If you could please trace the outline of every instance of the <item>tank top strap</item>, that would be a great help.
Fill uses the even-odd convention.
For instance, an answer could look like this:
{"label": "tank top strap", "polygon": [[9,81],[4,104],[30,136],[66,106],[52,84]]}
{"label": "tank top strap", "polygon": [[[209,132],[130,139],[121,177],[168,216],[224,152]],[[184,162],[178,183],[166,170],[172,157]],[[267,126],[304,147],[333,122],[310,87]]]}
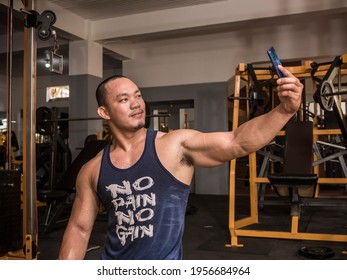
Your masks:
{"label": "tank top strap", "polygon": [[[105,166],[108,161],[108,158],[110,153],[110,149],[111,143],[108,144],[104,147],[103,152],[101,163],[101,168],[102,167],[104,166]],[[100,170],[101,173],[102,169],[102,168]]]}
{"label": "tank top strap", "polygon": [[[148,129],[147,132],[145,148],[146,149],[148,149],[149,152],[150,150],[152,155],[153,151],[155,155],[156,154],[155,149],[155,141],[157,134],[158,131],[155,131],[151,129]],[[144,153],[145,154],[146,154],[146,150],[145,149]]]}

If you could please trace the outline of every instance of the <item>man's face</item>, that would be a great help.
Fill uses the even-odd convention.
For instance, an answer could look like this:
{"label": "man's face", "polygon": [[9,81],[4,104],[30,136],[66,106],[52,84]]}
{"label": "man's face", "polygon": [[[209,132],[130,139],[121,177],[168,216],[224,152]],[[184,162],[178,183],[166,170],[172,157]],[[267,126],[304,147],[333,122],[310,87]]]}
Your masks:
{"label": "man's face", "polygon": [[107,93],[106,96],[106,106],[104,106],[110,121],[110,123],[117,127],[129,130],[136,130],[143,127],[145,124],[145,104],[140,91],[136,85],[130,80],[126,78],[119,78],[109,82],[106,86]]}

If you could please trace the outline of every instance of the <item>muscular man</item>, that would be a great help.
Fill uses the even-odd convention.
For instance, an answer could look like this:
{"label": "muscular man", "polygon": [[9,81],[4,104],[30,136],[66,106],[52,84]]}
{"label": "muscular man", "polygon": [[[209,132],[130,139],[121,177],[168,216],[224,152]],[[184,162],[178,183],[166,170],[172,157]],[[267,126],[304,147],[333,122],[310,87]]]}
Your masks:
{"label": "muscular man", "polygon": [[84,259],[91,232],[99,209],[99,200],[108,214],[108,229],[102,259],[182,259],[182,239],[186,206],[195,166],[214,167],[236,158],[244,156],[261,148],[270,142],[292,117],[300,107],[303,84],[282,66],[281,70],[287,76],[277,80],[277,88],[280,104],[271,111],[245,123],[234,131],[226,132],[207,133],[186,129],[164,133],[145,128],[145,104],[138,86],[128,78],[121,76],[114,76],[107,79],[98,86],[96,93],[98,104],[98,114],[107,121],[113,138],[112,143],[82,167],[77,178],[76,187],[76,195],[70,219],[63,238],[59,259]]}

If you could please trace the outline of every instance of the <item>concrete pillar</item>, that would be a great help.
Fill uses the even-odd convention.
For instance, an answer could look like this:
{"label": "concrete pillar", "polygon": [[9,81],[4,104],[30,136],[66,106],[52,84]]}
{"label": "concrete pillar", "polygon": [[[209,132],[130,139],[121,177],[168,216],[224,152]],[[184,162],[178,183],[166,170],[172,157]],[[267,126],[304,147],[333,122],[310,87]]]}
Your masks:
{"label": "concrete pillar", "polygon": [[[95,92],[96,88],[102,79],[103,69],[103,50],[102,46],[96,43],[84,40],[79,41],[73,41],[69,43],[69,81],[70,87],[69,110],[69,118],[93,118],[98,117],[97,110],[97,104],[95,96]],[[96,134],[102,131],[102,120],[91,120],[87,121],[69,121],[69,144],[72,154],[72,158],[75,158],[83,147],[85,138],[90,134]]]}

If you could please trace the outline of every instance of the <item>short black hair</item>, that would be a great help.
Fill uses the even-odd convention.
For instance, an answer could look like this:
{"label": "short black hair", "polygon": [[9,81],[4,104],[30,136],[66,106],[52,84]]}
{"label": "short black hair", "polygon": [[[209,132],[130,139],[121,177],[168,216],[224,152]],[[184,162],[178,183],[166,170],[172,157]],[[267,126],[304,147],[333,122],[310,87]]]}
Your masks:
{"label": "short black hair", "polygon": [[109,77],[102,81],[98,86],[96,90],[96,99],[99,107],[105,105],[105,98],[107,91],[106,93],[106,88],[105,88],[107,83],[113,80],[120,78],[128,78],[122,75],[117,74]]}

